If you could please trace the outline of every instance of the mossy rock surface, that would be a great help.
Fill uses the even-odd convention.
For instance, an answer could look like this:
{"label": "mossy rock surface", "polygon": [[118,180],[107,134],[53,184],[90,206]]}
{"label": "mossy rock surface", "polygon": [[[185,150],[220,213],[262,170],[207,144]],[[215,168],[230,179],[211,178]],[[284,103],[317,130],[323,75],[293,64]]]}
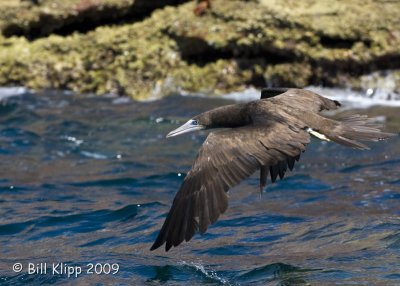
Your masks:
{"label": "mossy rock surface", "polygon": [[87,31],[93,29],[98,26],[108,24],[130,22],[141,19],[156,9],[169,5],[177,5],[185,2],[189,0],[186,0],[89,0],[0,0],[0,8],[2,12],[0,15],[0,30],[2,35],[7,37],[14,36],[22,36],[31,39],[47,36],[52,33],[61,34],[67,34],[74,30],[81,31]]}
{"label": "mossy rock surface", "polygon": [[[214,0],[210,11],[198,18],[193,15],[194,1],[179,5],[156,10],[148,17],[132,23],[99,27],[87,33],[73,33],[66,36],[52,35],[30,41],[23,37],[0,37],[0,85],[23,85],[38,89],[47,87],[69,89],[79,92],[109,93],[126,94],[137,99],[145,99],[162,96],[180,90],[218,94],[251,86],[293,86],[302,87],[312,84],[361,88],[378,83],[379,79],[366,81],[366,74],[391,69],[400,69],[400,17],[396,16],[396,11],[400,11],[400,1],[324,1],[262,0],[258,1]],[[395,81],[394,91],[400,92],[399,81]],[[131,6],[132,0],[116,1]],[[96,2],[113,2],[112,0]]]}

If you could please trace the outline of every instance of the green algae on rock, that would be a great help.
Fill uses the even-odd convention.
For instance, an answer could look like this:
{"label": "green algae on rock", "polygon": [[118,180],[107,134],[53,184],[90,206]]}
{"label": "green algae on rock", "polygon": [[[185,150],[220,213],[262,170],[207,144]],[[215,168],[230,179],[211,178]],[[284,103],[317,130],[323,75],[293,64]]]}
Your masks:
{"label": "green algae on rock", "polygon": [[0,3],[0,8],[2,12],[0,15],[0,28],[1,34],[7,37],[16,36],[22,36],[31,39],[47,36],[52,33],[67,34],[74,30],[83,31],[91,30],[98,26],[107,24],[120,23],[125,21],[132,22],[136,19],[140,19],[147,15],[154,10],[169,5],[178,5],[189,0],[154,0],[150,1],[146,0],[70,0],[66,1],[62,0],[7,0]]}
{"label": "green algae on rock", "polygon": [[[0,38],[0,85],[23,85],[38,89],[47,87],[69,89],[79,92],[109,93],[126,94],[136,99],[144,99],[161,96],[182,89],[189,92],[220,93],[242,89],[248,86],[280,85],[302,87],[312,84],[332,85],[365,88],[365,74],[388,69],[400,69],[400,19],[394,15],[400,10],[400,2],[351,0],[347,1],[300,1],[287,0],[233,1],[213,0],[212,10],[200,18],[193,15],[194,1],[173,7],[167,7],[154,11],[149,17],[137,22],[111,26],[103,26],[86,33],[75,33],[65,36],[50,35],[31,42],[22,37]],[[375,12],[373,23],[367,23],[368,10],[363,11],[363,6]],[[368,84],[373,85],[376,81],[369,80]]]}

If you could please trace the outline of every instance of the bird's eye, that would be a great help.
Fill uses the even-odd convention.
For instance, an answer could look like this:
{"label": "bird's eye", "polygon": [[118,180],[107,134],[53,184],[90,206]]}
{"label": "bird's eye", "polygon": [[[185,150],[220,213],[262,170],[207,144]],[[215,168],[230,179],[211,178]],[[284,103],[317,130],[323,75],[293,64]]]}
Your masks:
{"label": "bird's eye", "polygon": [[191,124],[194,125],[198,125],[198,121],[196,120],[192,120]]}

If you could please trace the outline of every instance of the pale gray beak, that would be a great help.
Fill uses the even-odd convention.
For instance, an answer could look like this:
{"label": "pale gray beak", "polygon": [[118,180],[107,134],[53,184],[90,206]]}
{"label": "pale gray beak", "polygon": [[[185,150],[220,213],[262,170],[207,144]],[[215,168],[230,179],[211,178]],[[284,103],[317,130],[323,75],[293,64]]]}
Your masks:
{"label": "pale gray beak", "polygon": [[195,120],[190,120],[183,125],[167,134],[166,137],[171,137],[194,131],[205,129],[205,126],[201,125],[194,125],[193,122]]}

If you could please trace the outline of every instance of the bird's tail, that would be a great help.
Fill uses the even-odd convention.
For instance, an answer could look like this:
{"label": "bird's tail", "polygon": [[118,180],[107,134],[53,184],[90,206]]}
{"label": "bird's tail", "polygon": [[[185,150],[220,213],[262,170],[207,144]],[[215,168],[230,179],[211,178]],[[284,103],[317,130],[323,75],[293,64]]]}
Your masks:
{"label": "bird's tail", "polygon": [[353,115],[343,119],[331,130],[326,133],[325,134],[328,139],[345,146],[358,149],[368,149],[370,147],[358,141],[376,141],[383,140],[396,135],[396,134],[381,131],[383,125],[373,122],[373,119],[369,118],[364,115]]}

